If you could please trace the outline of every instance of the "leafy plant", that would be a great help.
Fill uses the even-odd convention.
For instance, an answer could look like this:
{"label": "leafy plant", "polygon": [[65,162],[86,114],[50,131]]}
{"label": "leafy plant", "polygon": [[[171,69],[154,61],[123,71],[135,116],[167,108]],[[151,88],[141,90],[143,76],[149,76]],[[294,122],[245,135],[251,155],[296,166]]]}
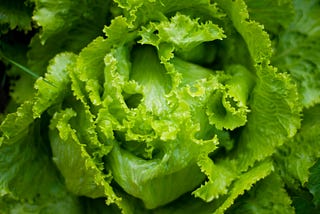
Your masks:
{"label": "leafy plant", "polygon": [[99,1],[43,0],[21,1],[14,5],[11,1],[3,1],[0,6],[5,18],[0,19],[1,55],[6,75],[11,77],[11,99],[2,116],[0,128],[0,213],[218,213],[313,213],[319,211],[319,187],[318,174],[320,151],[319,139],[320,89],[319,81],[320,23],[317,15],[320,11],[320,2],[316,0],[253,1],[249,0],[182,1],[130,0]]}

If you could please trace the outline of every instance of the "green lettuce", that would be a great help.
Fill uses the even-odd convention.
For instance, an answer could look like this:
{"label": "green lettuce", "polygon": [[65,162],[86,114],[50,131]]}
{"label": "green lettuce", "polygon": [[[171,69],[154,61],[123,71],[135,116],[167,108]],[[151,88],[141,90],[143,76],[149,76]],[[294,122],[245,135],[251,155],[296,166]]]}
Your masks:
{"label": "green lettuce", "polygon": [[[6,19],[1,19],[1,57],[6,71],[12,80],[11,100],[2,116],[0,130],[0,211],[6,213],[243,213],[300,213],[307,210],[311,213],[319,211],[319,156],[319,90],[317,78],[320,71],[317,60],[320,34],[320,22],[316,15],[320,10],[319,0],[294,1],[286,0],[268,1],[234,0],[166,1],[147,0],[81,1],[62,0],[56,1],[30,0],[14,6],[9,1],[2,4]],[[20,34],[25,31],[27,39],[17,45],[11,43],[11,35]],[[28,71],[37,79],[29,78]],[[11,11],[18,11],[15,17]],[[22,77],[14,81],[14,76]]]}

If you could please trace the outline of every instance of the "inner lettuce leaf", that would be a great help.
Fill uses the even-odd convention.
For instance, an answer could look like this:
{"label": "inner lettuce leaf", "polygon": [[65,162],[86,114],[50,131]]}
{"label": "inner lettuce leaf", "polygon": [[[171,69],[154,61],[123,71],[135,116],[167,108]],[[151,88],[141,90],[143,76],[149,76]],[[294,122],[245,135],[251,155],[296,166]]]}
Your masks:
{"label": "inner lettuce leaf", "polygon": [[[264,5],[247,0],[188,1],[118,0],[105,2],[60,0],[58,4],[42,0],[34,1],[35,9],[33,18],[42,29],[33,37],[28,55],[30,67],[38,73],[52,56],[46,74],[35,82],[33,96],[23,102],[16,112],[8,114],[0,126],[0,204],[6,212],[22,211],[32,213],[66,212],[71,213],[219,213],[257,210],[264,212],[269,207],[284,213],[293,213],[292,201],[285,188],[293,189],[292,184],[306,185],[311,174],[309,188],[318,204],[318,192],[314,177],[317,169],[310,169],[319,157],[316,143],[317,118],[319,111],[315,97],[309,104],[299,98],[302,92],[301,84],[276,61],[286,56],[273,53],[274,46],[282,49],[283,42],[280,36],[277,44],[269,38],[268,32],[285,36],[285,30],[294,28],[285,21],[272,21],[267,12],[259,15],[255,12]],[[278,14],[281,18],[284,5],[291,5],[289,1],[277,1],[280,5]],[[40,54],[49,52],[48,58],[39,61],[39,65],[33,64]],[[279,190],[281,194],[280,200],[275,202],[273,193]],[[295,158],[299,150],[306,157],[302,160]],[[300,150],[298,144],[302,142],[309,145]],[[26,178],[22,183],[18,181],[22,175]],[[40,184],[34,188],[33,180]],[[295,2],[297,9],[302,6]],[[255,204],[255,195],[259,203]]]}

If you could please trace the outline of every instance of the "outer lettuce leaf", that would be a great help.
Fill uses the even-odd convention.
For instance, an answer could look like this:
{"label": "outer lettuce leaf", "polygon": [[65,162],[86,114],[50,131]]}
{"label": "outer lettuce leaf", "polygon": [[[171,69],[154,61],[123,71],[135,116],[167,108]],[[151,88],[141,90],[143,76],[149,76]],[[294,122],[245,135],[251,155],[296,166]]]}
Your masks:
{"label": "outer lettuce leaf", "polygon": [[60,103],[62,99],[65,95],[64,91],[69,81],[66,69],[72,62],[74,55],[66,53],[57,56],[51,63],[52,63],[48,68],[48,72],[45,78],[47,79],[39,78],[35,84],[35,88],[38,89],[37,93],[33,99],[25,101],[18,109],[15,113],[9,114],[3,122],[0,127],[2,137],[0,142],[10,143],[12,138],[13,138],[20,133],[25,132],[28,127],[33,121],[34,119],[38,117],[50,107],[55,104]]}
{"label": "outer lettuce leaf", "polygon": [[[7,213],[15,212],[20,213],[48,213],[57,212],[80,213],[82,209],[78,199],[66,190],[60,178],[59,173],[55,168],[50,158],[50,150],[48,150],[48,138],[41,133],[47,133],[46,124],[38,120],[31,125],[25,124],[26,127],[24,132],[16,133],[8,139],[4,139],[0,147],[1,160],[0,169],[1,176],[0,181],[0,189],[1,201],[0,199],[1,211]],[[7,118],[7,124],[11,120]],[[20,181],[23,177],[23,182]],[[12,127],[14,130],[16,127]]]}
{"label": "outer lettuce leaf", "polygon": [[[37,82],[35,87],[39,90],[32,100],[26,101],[18,108],[17,112],[8,115],[1,125],[0,150],[2,159],[0,169],[4,170],[1,174],[1,194],[3,197],[1,203],[5,204],[4,208],[11,212],[17,211],[35,213],[49,213],[53,211],[59,212],[66,211],[73,213],[77,213],[81,212],[81,206],[78,200],[65,189],[59,175],[51,161],[48,141],[47,130],[48,124],[46,120],[34,120],[41,115],[43,119],[49,116],[44,112],[50,107],[61,102],[68,79],[66,68],[72,61],[73,54],[61,54],[54,59],[48,69],[49,71],[45,79],[40,78]],[[22,175],[24,179],[23,182],[20,181]],[[38,185],[34,186],[35,182]]]}
{"label": "outer lettuce leaf", "polygon": [[293,205],[297,214],[308,213],[312,214],[313,213],[317,213],[320,211],[319,200],[319,158],[316,163],[309,169],[310,173],[309,174],[308,183],[302,187],[297,185],[295,186],[291,186],[290,190],[290,194],[293,201]]}
{"label": "outer lettuce leaf", "polygon": [[64,90],[70,85],[70,80],[67,71],[68,68],[72,66],[75,60],[75,55],[71,53],[62,53],[57,55],[51,60],[44,78],[40,77],[36,82],[34,86],[37,92],[35,95],[33,109],[33,117],[40,117],[43,112],[47,109],[55,104],[60,104],[63,98],[69,94]]}
{"label": "outer lettuce leaf", "polygon": [[[101,35],[103,27],[108,21],[107,17],[109,13],[109,9],[110,1],[71,1],[66,1],[62,0],[58,1],[53,1],[31,0],[34,4],[33,19],[37,24],[34,28],[40,28],[38,33],[33,36],[29,45],[30,49],[27,54],[28,60],[25,65],[34,73],[40,76],[44,74],[48,65],[50,60],[58,53],[66,51],[78,52],[99,35]],[[32,89],[34,82],[34,80],[30,78],[24,78],[23,81],[18,81],[18,86],[23,85],[23,87],[26,91],[24,96],[21,95],[21,90],[15,94],[20,97],[21,104],[25,99],[25,97],[31,97],[34,92]]]}
{"label": "outer lettuce leaf", "polygon": [[26,101],[19,107],[15,113],[13,113],[9,114],[1,124],[0,129],[1,133],[0,140],[0,146],[4,143],[9,144],[13,142],[14,142],[14,137],[20,134],[28,132],[28,126],[33,122],[32,107],[32,102],[28,101]]}
{"label": "outer lettuce leaf", "polygon": [[293,202],[292,203],[292,204],[295,209],[295,213],[298,214],[305,214],[305,213],[309,214],[318,213],[320,209],[314,205],[313,201],[313,197],[311,193],[310,193],[308,189],[300,188],[296,189],[290,189],[290,195]]}
{"label": "outer lettuce leaf", "polygon": [[237,214],[244,213],[248,214],[253,213],[271,213],[269,212],[276,213],[286,213],[290,214],[296,213],[294,209],[291,205],[292,202],[284,187],[284,184],[281,179],[278,175],[273,173],[264,179],[260,181],[249,191],[243,196],[237,199],[234,205],[225,213],[233,213]]}
{"label": "outer lettuce leaf", "polygon": [[312,165],[312,168],[310,168],[310,176],[308,180],[308,185],[307,185],[309,189],[313,196],[313,201],[315,205],[319,210],[320,208],[320,186],[319,177],[320,169],[319,171],[320,165],[320,163],[319,158],[313,167]]}
{"label": "outer lettuce leaf", "polygon": [[[76,113],[71,109],[67,109],[63,112],[55,114],[50,127],[53,131],[50,134],[50,139],[54,161],[65,180],[65,183],[69,191],[79,196],[85,196],[95,198],[107,196],[108,197],[107,204],[114,203],[119,200],[108,183],[107,176],[103,174],[97,166],[98,166],[87,152],[85,147],[79,140],[74,129],[72,129],[68,122]],[[59,132],[58,133],[55,129],[56,127]],[[70,169],[75,169],[71,171]]]}
{"label": "outer lettuce leaf", "polygon": [[[95,36],[95,29],[101,27],[107,20],[108,11],[110,2],[108,1],[76,1],[65,0],[53,1],[33,0],[36,6],[33,18],[42,29],[40,36],[41,41],[43,44],[46,43],[47,39],[52,38],[58,36],[66,35],[70,33],[79,33],[85,30],[87,36]],[[69,38],[76,39],[75,35],[69,35]],[[81,38],[84,39],[84,35],[77,35]],[[95,21],[94,25],[90,24]],[[80,42],[80,39],[75,41]],[[67,39],[62,37],[65,41]]]}
{"label": "outer lettuce leaf", "polygon": [[240,195],[244,194],[245,191],[250,189],[251,188],[253,184],[269,175],[270,173],[273,169],[272,163],[267,160],[263,162],[258,164],[252,169],[242,175],[239,179],[234,182],[232,187],[230,191],[227,196],[226,200],[221,204],[219,204],[219,206],[215,212],[213,213],[223,213],[233,204],[235,199]]}
{"label": "outer lettuce leaf", "polygon": [[319,145],[319,124],[318,120],[320,112],[320,106],[317,105],[313,107],[303,111],[303,119],[300,131],[291,141],[280,148],[278,153],[275,155],[275,159],[279,167],[280,173],[283,177],[287,184],[287,185],[292,187],[301,185],[305,186],[309,178],[310,174],[309,170],[315,163],[320,156],[320,153],[318,149]]}
{"label": "outer lettuce leaf", "polygon": [[165,207],[157,209],[155,213],[163,214],[176,213],[174,214],[185,213],[194,213],[196,212],[201,214],[218,213],[223,213],[233,204],[235,199],[247,191],[258,181],[262,179],[268,175],[273,169],[272,163],[269,159],[258,164],[247,172],[242,175],[233,185],[230,189],[229,193],[211,202],[206,202],[192,198],[186,197],[182,198],[174,203],[175,204],[170,204]]}
{"label": "outer lettuce leaf", "polygon": [[[29,100],[30,100],[35,92],[35,89],[32,87],[35,81],[35,79],[31,77],[30,76],[30,75],[24,73],[20,70],[18,75],[18,80],[12,80],[10,84],[10,96],[14,102],[18,105],[21,105],[24,101]],[[9,73],[10,71],[10,74],[12,70],[11,70],[7,72]],[[16,68],[13,70],[17,70]]]}
{"label": "outer lettuce leaf", "polygon": [[278,34],[281,30],[286,29],[294,18],[295,13],[292,0],[267,0],[259,1],[249,0],[245,0],[248,7],[248,11],[252,19],[257,21],[264,25],[265,29],[269,32],[274,34]]}
{"label": "outer lettuce leaf", "polygon": [[243,38],[246,44],[249,51],[254,64],[265,63],[269,63],[271,55],[272,55],[271,42],[267,33],[263,30],[263,26],[259,24],[259,23],[249,19],[249,14],[247,10],[247,7],[244,1],[240,0],[232,1],[227,0],[227,1],[218,0],[217,2],[226,12],[233,25]]}
{"label": "outer lettuce leaf", "polygon": [[[33,12],[33,19],[38,26],[33,26],[34,32],[41,31],[34,36],[32,32],[32,43],[24,45],[31,47],[28,53],[28,63],[20,60],[17,61],[28,67],[34,73],[40,76],[45,73],[46,68],[49,64],[50,59],[60,52],[69,51],[78,52],[90,42],[98,35],[102,34],[103,25],[108,22],[107,17],[109,13],[109,9],[110,1],[86,1],[78,2],[61,0],[57,1],[30,0],[25,2],[25,6],[23,1],[14,2],[6,1],[0,7],[4,7],[3,14],[3,19],[1,18],[0,24],[10,22],[10,28],[18,28],[26,31],[31,29],[31,17]],[[20,104],[32,97],[34,92],[33,87],[35,80],[26,75],[19,73],[21,77],[13,88],[12,96],[16,102]],[[15,48],[13,60],[15,58],[17,51]],[[21,38],[14,38],[18,40]],[[37,27],[42,29],[36,29]]]}
{"label": "outer lettuce leaf", "polygon": [[[285,143],[287,139],[293,137],[300,125],[300,117],[301,107],[298,99],[296,86],[291,81],[288,75],[277,73],[276,70],[271,67],[261,68],[261,69],[258,73],[259,80],[251,96],[251,113],[248,117],[248,122],[240,137],[237,149],[235,150],[233,158],[239,163],[238,167],[241,169],[245,169],[256,161],[261,160],[268,156],[272,155],[275,151],[275,149]],[[269,119],[273,117],[273,121]]]}
{"label": "outer lettuce leaf", "polygon": [[1,12],[0,17],[0,32],[3,33],[7,32],[9,30],[17,29],[23,31],[27,31],[31,30],[31,19],[33,7],[32,6],[28,1],[24,0],[12,1],[8,0],[4,0],[1,2],[0,9]]}
{"label": "outer lettuce leaf", "polygon": [[294,20],[286,30],[279,34],[279,41],[277,45],[275,54],[272,60],[275,65],[278,66],[281,71],[290,73],[294,78],[298,84],[299,88],[299,92],[304,106],[309,107],[314,105],[320,101],[320,88],[319,81],[313,81],[320,78],[320,66],[319,62],[320,44],[319,40],[320,36],[319,25],[320,27],[320,22],[318,16],[320,9],[319,2],[314,0],[310,0],[306,1],[294,1],[296,13],[301,15],[296,15]]}
{"label": "outer lettuce leaf", "polygon": [[[246,138],[246,135],[256,134],[257,140],[262,141],[267,140],[271,136],[277,135],[278,140],[270,139],[270,143],[266,143],[265,145],[272,145],[274,143],[281,145],[286,137],[292,137],[296,132],[300,125],[300,117],[301,107],[298,100],[296,87],[288,75],[278,73],[276,68],[263,64],[268,63],[271,55],[270,41],[267,36],[267,35],[257,23],[246,21],[243,25],[237,20],[231,19],[235,22],[235,27],[242,35],[247,44],[252,57],[257,64],[255,67],[258,80],[257,84],[252,93],[250,103],[251,109],[251,113],[249,117],[248,125],[245,129],[253,129],[254,131],[243,130],[244,133],[240,139],[240,141],[249,143],[254,142],[251,135],[247,140],[241,139],[242,138]],[[255,48],[256,44],[252,44],[250,34],[255,34],[257,38],[261,39],[262,46],[266,47],[265,49],[261,50]],[[273,131],[272,127],[276,126],[279,126],[278,134],[267,134],[269,137],[261,138],[262,134],[258,134],[259,131]],[[230,8],[236,8],[241,6],[241,1],[236,1],[235,6]],[[277,108],[277,112],[274,114],[272,106],[276,104]],[[267,120],[274,124],[266,124]],[[278,120],[269,120],[269,118],[275,118]],[[254,154],[258,155],[262,153],[256,152]],[[244,20],[248,15],[243,15]],[[280,134],[283,140],[279,140]],[[242,11],[240,7],[238,11]],[[260,143],[256,145],[264,145]],[[243,14],[247,14],[244,11]],[[266,125],[265,128],[262,126]]]}

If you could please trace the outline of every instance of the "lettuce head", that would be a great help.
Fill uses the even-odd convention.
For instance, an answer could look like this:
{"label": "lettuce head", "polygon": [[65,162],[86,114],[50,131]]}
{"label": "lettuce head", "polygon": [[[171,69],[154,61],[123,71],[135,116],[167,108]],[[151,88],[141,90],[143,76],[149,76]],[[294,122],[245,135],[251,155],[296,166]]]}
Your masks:
{"label": "lettuce head", "polygon": [[0,118],[0,213],[291,213],[316,212],[320,209],[319,178],[320,137],[319,133],[320,99],[320,30],[320,2],[316,0],[261,0],[170,1],[166,0],[94,0],[84,1],[58,0],[20,0],[16,5],[7,0],[0,4],[0,58],[6,73],[4,77],[10,78],[11,98]]}

